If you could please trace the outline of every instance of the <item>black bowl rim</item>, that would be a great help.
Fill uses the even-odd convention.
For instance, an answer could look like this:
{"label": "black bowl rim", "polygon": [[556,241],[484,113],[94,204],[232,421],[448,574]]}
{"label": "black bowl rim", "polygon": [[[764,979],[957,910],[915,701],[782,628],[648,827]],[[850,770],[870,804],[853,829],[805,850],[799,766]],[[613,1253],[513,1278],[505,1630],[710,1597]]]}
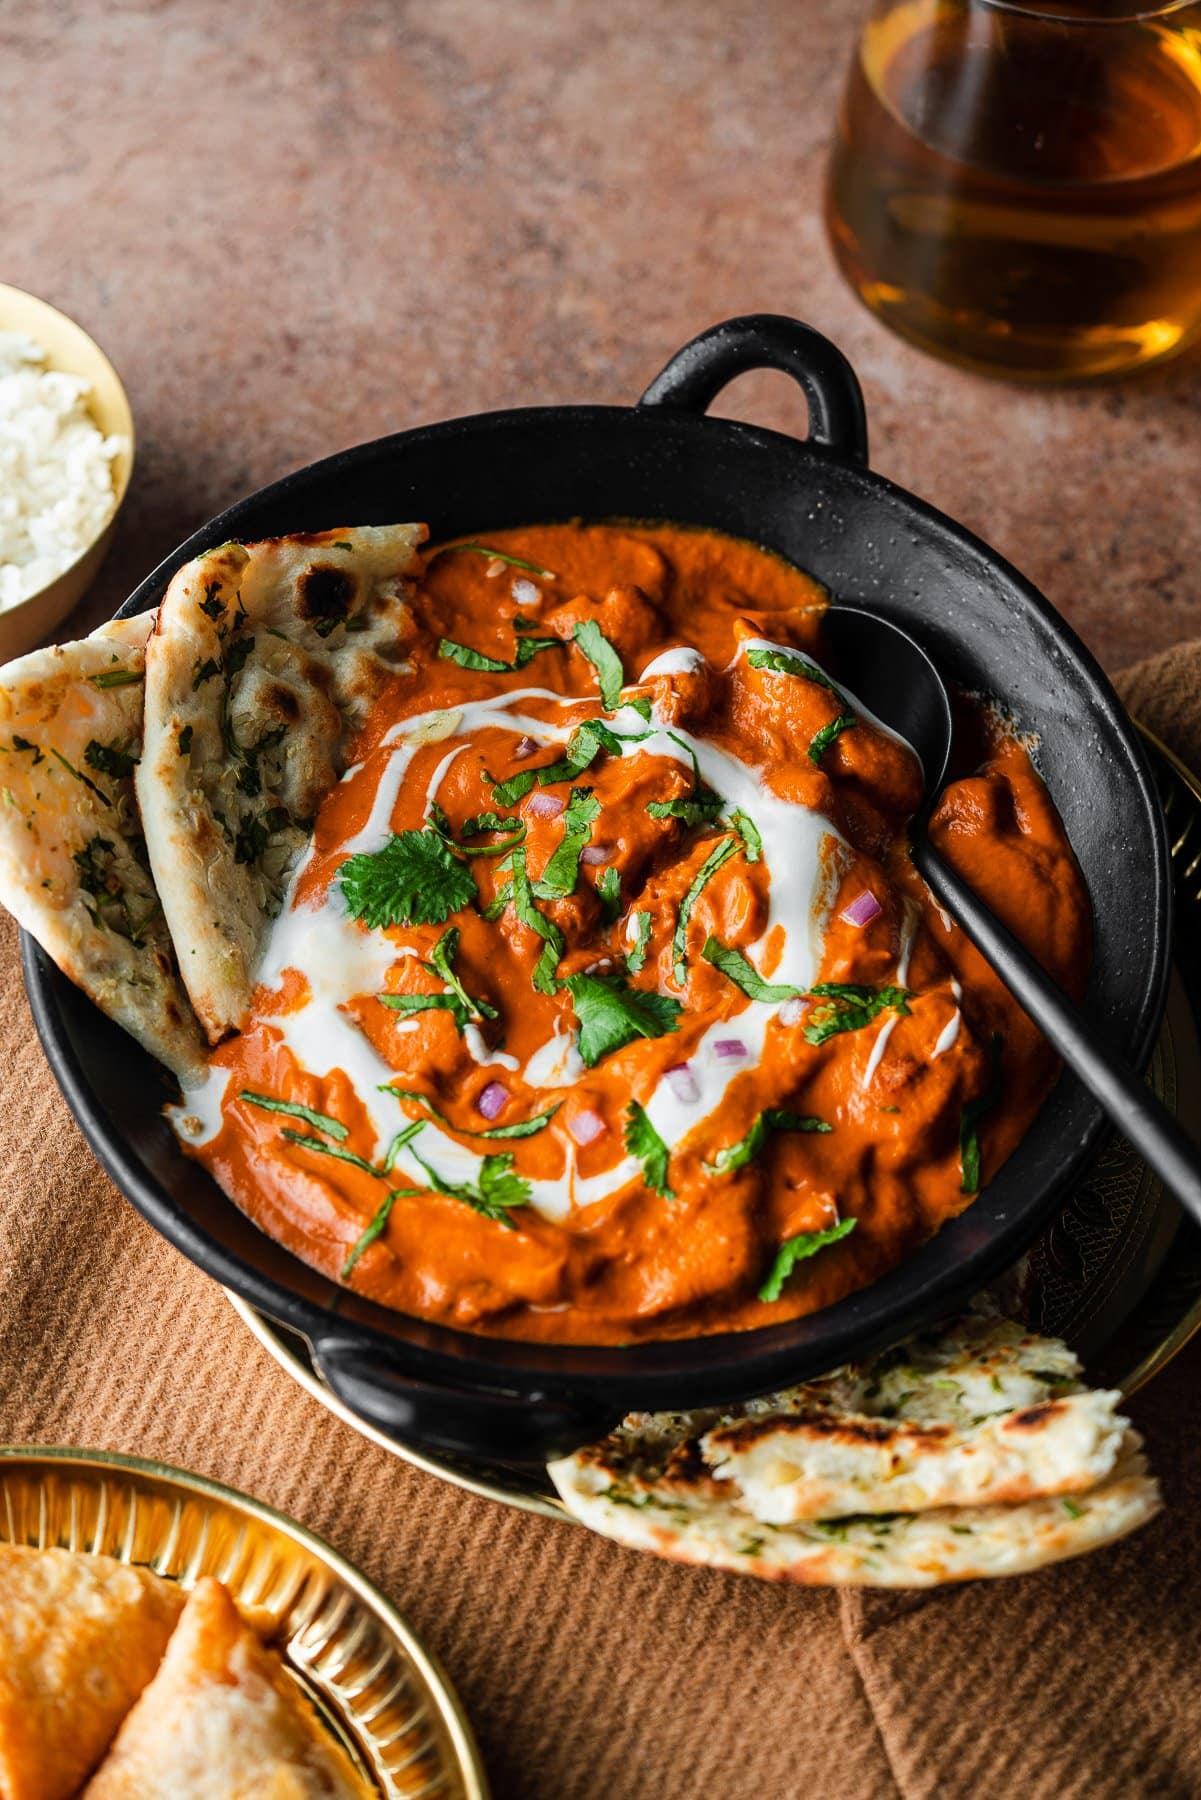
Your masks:
{"label": "black bowl rim", "polygon": [[[92,1101],[90,1083],[59,1023],[54,985],[65,980],[26,933],[22,933],[22,967],[36,1026],[53,1073],[93,1152],[126,1198],[163,1236],[205,1272],[268,1316],[306,1336],[319,1358],[322,1341],[351,1339],[388,1367],[459,1387],[532,1396],[566,1391],[609,1401],[619,1388],[629,1404],[649,1407],[741,1398],[784,1383],[802,1357],[792,1338],[805,1319],[759,1329],[615,1346],[541,1344],[430,1326],[331,1287],[334,1303],[322,1306],[256,1270],[182,1214],[114,1134]],[[979,560],[1021,594],[1114,725],[1126,754],[1125,773],[1145,811],[1155,840],[1155,905],[1147,964],[1155,972],[1138,1009],[1126,1020],[1124,1051],[1138,1067],[1146,1064],[1162,1017],[1170,965],[1171,889],[1166,833],[1149,764],[1130,721],[1100,665],[1045,596],[983,540],[898,484],[815,443],[745,422],[665,407],[578,404],[496,410],[425,424],[348,447],[300,467],[232,503],[197,529],[147,575],[117,612],[128,617],[156,605],[175,570],[201,551],[238,536],[240,519],[267,504],[286,501],[293,490],[386,456],[391,447],[539,424],[562,429],[621,418],[633,430],[722,431],[752,450],[810,459],[896,505]],[[895,1270],[812,1317],[836,1323],[822,1338],[827,1367],[896,1339],[942,1313],[1001,1273],[1033,1241],[1110,1128],[1094,1102],[1058,1179],[954,1270],[923,1269],[922,1260],[961,1220],[954,1220]],[[395,1335],[396,1320],[414,1327],[418,1343]],[[904,1272],[907,1290],[890,1296],[886,1284]]]}

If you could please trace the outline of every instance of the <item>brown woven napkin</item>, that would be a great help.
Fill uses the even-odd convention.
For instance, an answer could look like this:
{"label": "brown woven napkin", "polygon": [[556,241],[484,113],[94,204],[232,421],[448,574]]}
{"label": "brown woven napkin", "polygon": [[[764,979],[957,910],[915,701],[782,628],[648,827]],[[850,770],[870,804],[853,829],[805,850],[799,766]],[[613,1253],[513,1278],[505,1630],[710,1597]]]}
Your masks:
{"label": "brown woven napkin", "polygon": [[[1129,1542],[1090,1558],[1016,1580],[916,1595],[861,1595],[775,1589],[751,1580],[670,1566],[605,1543],[575,1526],[528,1517],[438,1483],[365,1442],[295,1387],[244,1329],[217,1288],[147,1228],[99,1171],[63,1104],[38,1047],[18,974],[15,930],[0,926],[0,1171],[0,1440],[112,1448],[174,1462],[241,1487],[301,1519],[361,1565],[397,1602],[447,1666],[473,1718],[498,1800],[679,1800],[703,1793],[725,1800],[870,1800],[899,1794],[909,1800],[1189,1797],[1201,1792],[1201,1344],[1186,1352],[1132,1406],[1166,1490],[1167,1514]],[[1195,766],[1201,766],[1201,644],[1141,664],[1123,683],[1136,711]]]}

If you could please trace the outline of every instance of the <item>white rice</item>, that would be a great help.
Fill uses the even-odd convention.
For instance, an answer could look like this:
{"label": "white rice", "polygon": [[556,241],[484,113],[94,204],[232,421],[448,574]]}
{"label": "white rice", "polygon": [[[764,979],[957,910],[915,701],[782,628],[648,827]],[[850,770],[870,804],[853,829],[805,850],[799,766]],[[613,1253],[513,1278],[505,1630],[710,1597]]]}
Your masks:
{"label": "white rice", "polygon": [[0,612],[31,596],[66,570],[96,540],[115,507],[113,460],[129,443],[123,436],[103,436],[88,411],[90,385],[82,378],[48,369],[45,349],[24,334],[0,331]]}

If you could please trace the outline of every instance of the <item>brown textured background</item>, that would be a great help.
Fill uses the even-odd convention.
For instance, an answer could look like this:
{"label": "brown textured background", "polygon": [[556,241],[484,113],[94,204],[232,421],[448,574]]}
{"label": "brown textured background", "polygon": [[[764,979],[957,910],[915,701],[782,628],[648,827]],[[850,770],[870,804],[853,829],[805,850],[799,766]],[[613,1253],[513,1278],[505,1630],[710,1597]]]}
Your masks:
{"label": "brown textured background", "polygon": [[[722,315],[758,309],[796,313],[831,334],[857,364],[869,405],[874,465],[981,532],[1044,588],[1112,669],[1201,632],[1201,372],[1171,367],[1119,389],[1044,394],[998,387],[928,361],[886,335],[841,289],[817,221],[824,147],[858,8],[825,0],[432,0],[355,5],[219,0],[90,5],[0,0],[0,277],[56,302],[100,338],[126,380],[139,430],[138,468],[113,555],[78,624],[94,623],[188,530],[247,489],[344,444],[441,416],[534,400],[631,400],[679,343]],[[214,1288],[153,1236],[99,1175],[51,1084],[31,1030],[7,930],[0,941],[0,1438],[102,1445],[173,1460],[249,1489],[320,1530],[387,1587],[447,1664],[474,1717],[497,1795],[532,1800],[678,1800],[702,1792],[727,1800],[1186,1797],[1201,1793],[1201,1630],[1195,1605],[1201,1557],[1201,1355],[1187,1354],[1135,1406],[1167,1490],[1170,1513],[1126,1547],[1021,1581],[908,1598],[781,1593],[748,1581],[667,1567],[440,1486],[366,1445],[296,1390],[248,1337]],[[1175,658],[1139,678],[1138,707],[1162,730],[1190,714],[1185,746],[1201,762],[1201,665]],[[799,429],[800,404],[783,377],[755,376],[728,392],[721,409]]]}

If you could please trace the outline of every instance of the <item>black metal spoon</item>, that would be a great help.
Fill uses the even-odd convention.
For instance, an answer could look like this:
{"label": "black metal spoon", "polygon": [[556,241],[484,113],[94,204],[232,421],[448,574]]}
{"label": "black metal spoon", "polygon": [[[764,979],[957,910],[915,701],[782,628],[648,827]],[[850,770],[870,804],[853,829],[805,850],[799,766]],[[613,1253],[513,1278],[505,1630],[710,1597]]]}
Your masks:
{"label": "black metal spoon", "polygon": [[831,606],[824,617],[825,634],[834,667],[858,699],[912,746],[922,762],[926,797],[911,826],[912,860],[938,902],[965,932],[1066,1063],[1090,1091],[1123,1134],[1194,1217],[1201,1222],[1201,1155],[1136,1073],[1101,1043],[1076,1006],[933,846],[928,835],[928,821],[946,781],[953,740],[953,717],[946,687],[929,657],[906,632],[880,616],[853,607]]}

